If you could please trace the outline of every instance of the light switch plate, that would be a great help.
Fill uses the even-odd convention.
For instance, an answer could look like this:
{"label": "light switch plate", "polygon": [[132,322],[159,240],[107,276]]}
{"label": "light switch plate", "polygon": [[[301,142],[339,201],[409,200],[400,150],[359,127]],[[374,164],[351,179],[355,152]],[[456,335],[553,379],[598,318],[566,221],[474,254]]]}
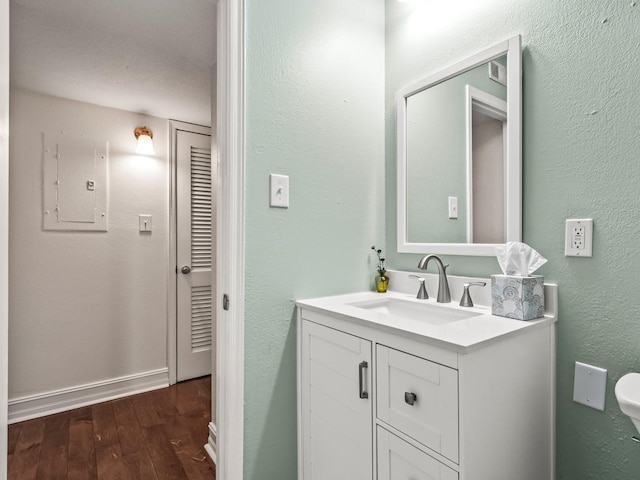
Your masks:
{"label": "light switch plate", "polygon": [[458,217],[458,197],[453,196],[449,196],[448,199],[448,215],[450,219],[457,219]]}
{"label": "light switch plate", "polygon": [[577,402],[598,410],[604,411],[605,404],[606,386],[607,370],[579,362],[575,362],[574,389],[573,401]]}
{"label": "light switch plate", "polygon": [[270,206],[274,207],[289,208],[289,177],[285,175],[271,174],[270,177]]}
{"label": "light switch plate", "polygon": [[152,231],[152,216],[150,215],[139,215],[139,231],[142,232],[147,233]]}

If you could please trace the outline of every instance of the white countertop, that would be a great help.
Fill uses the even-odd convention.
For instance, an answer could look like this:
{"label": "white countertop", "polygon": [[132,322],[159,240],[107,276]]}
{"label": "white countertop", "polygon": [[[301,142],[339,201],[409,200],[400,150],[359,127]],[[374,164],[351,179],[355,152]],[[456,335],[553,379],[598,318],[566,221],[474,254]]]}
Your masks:
{"label": "white countertop", "polygon": [[[523,321],[492,315],[490,307],[476,306],[469,308],[459,307],[457,303],[439,304],[433,299],[419,300],[412,294],[390,291],[386,293],[363,292],[296,301],[296,305],[301,308],[328,314],[369,326],[405,335],[416,336],[427,342],[463,353],[479,348],[509,336],[518,335],[557,322],[557,285],[545,285],[545,297],[546,305],[544,317],[536,320]],[[391,316],[387,314],[354,306],[353,303],[378,300],[384,298],[396,298],[415,303],[436,305],[444,309],[471,311],[480,314],[470,318],[439,324]]]}

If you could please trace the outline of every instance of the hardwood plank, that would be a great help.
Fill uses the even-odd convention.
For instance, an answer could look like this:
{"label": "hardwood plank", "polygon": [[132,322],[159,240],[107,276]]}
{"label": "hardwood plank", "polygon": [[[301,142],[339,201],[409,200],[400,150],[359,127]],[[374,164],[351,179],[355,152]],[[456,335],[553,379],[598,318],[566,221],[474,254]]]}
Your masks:
{"label": "hardwood plank", "polygon": [[148,450],[146,448],[122,457],[122,460],[129,475],[132,479],[157,480],[158,478]]}
{"label": "hardwood plank", "polygon": [[97,478],[100,480],[138,480],[137,478],[129,475],[127,468],[122,459],[123,456],[121,452],[119,443],[112,443],[110,444],[104,444],[96,447]]}
{"label": "hardwood plank", "polygon": [[93,425],[94,441],[96,449],[103,447],[119,444],[116,422],[114,416],[112,402],[107,402],[92,406],[92,421]]}
{"label": "hardwood plank", "polygon": [[[203,431],[207,437],[207,430],[208,420],[204,420],[202,414],[196,416],[192,413],[190,414],[177,416],[166,423],[166,431],[168,432],[170,442],[184,469],[189,479],[209,479],[214,478],[214,473],[213,466],[203,448],[205,441],[199,441],[202,437]],[[201,435],[192,435],[193,430],[194,417],[198,422],[198,426],[195,430]]]}
{"label": "hardwood plank", "polygon": [[212,395],[211,382],[211,377],[207,376],[200,382],[195,382],[197,386],[197,397],[199,404],[199,409],[197,410],[212,412],[212,404],[211,399]]}
{"label": "hardwood plank", "polygon": [[10,467],[15,449],[19,438],[22,427],[21,424],[8,425],[7,451],[7,471],[10,471]]}
{"label": "hardwood plank", "polygon": [[177,395],[176,403],[179,413],[183,414],[195,411],[201,410],[204,403],[207,403],[210,409],[210,390],[202,387],[203,382],[199,382],[198,379],[177,383],[176,385]]}
{"label": "hardwood plank", "polygon": [[165,425],[155,425],[147,428],[143,428],[143,433],[145,437],[148,449],[159,480],[168,479],[174,480],[188,478],[177,455],[172,447],[165,429]]}
{"label": "hardwood plank", "polygon": [[69,451],[67,473],[67,480],[92,480],[97,479],[97,469],[94,439],[92,408],[90,406],[70,411],[69,424]]}
{"label": "hardwood plank", "polygon": [[112,406],[117,427],[117,431],[120,443],[122,455],[126,456],[145,448],[144,445],[144,439],[132,401],[130,398],[124,398],[113,402]]}
{"label": "hardwood plank", "polygon": [[132,400],[133,404],[138,420],[138,422],[141,428],[146,428],[163,423],[163,419],[159,415],[155,408],[153,400],[149,395],[143,395]]}
{"label": "hardwood plank", "polygon": [[14,451],[8,471],[8,480],[28,480],[35,479],[37,473],[42,441],[43,441],[45,429],[45,418],[38,419],[22,422],[21,427],[20,435]]}
{"label": "hardwood plank", "polygon": [[69,432],[69,412],[66,412],[48,416],[45,422],[45,428],[44,437],[42,443],[36,479],[58,479],[62,480],[66,479],[68,462]]}
{"label": "hardwood plank", "polygon": [[211,421],[211,416],[210,412],[207,411],[203,412],[192,412],[186,415],[185,416],[186,421],[192,435],[198,445],[204,445],[208,440],[209,431],[208,426]]}
{"label": "hardwood plank", "polygon": [[8,454],[13,454],[17,445],[22,428],[22,422],[17,424],[9,425],[8,428],[8,445],[7,450]]}
{"label": "hardwood plank", "polygon": [[215,472],[211,462],[203,448],[198,446],[194,441],[192,435],[188,434],[181,437],[174,437],[171,443],[189,479],[208,479],[215,478]]}
{"label": "hardwood plank", "polygon": [[174,417],[180,413],[175,403],[175,398],[171,398],[169,392],[162,390],[154,391],[152,397],[154,406],[159,416],[164,419]]}
{"label": "hardwood plank", "polygon": [[130,479],[126,467],[122,461],[123,454],[122,454],[114,412],[113,401],[92,406],[93,424],[97,478],[101,480],[126,480]]}
{"label": "hardwood plank", "polygon": [[96,449],[97,477],[100,480],[157,480],[157,476],[152,461],[143,441],[141,449],[124,456],[119,443],[113,443],[109,445],[103,445]]}

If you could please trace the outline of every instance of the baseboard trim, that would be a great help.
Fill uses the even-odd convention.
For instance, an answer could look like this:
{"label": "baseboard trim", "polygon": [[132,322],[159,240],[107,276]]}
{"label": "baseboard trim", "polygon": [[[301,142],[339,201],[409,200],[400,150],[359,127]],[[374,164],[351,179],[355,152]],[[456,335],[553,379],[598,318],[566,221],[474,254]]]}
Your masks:
{"label": "baseboard trim", "polygon": [[8,405],[8,423],[11,424],[98,403],[170,386],[168,368],[163,368],[142,373],[124,376],[102,381],[22,397],[9,400]]}
{"label": "baseboard trim", "polygon": [[211,421],[208,426],[209,430],[208,442],[204,445],[205,450],[210,457],[213,463],[217,465],[217,428]]}

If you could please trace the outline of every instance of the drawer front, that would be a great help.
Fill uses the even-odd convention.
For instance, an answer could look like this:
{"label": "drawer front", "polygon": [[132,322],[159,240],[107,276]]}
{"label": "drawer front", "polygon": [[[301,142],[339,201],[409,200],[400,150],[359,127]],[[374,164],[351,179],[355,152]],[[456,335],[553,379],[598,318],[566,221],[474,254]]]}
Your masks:
{"label": "drawer front", "polygon": [[381,427],[377,427],[377,438],[378,480],[458,480],[458,473]]}
{"label": "drawer front", "polygon": [[377,417],[429,448],[458,464],[458,374],[457,370],[378,344],[377,349]]}

